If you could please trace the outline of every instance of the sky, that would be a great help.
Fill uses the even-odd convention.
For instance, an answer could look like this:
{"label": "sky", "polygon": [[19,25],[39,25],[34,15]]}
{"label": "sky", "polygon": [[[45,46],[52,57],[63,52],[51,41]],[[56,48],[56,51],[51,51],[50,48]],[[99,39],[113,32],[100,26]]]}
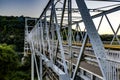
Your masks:
{"label": "sky", "polygon": [[[38,18],[42,12],[44,7],[45,7],[46,3],[50,0],[0,0],[0,15],[7,16],[20,16],[22,15],[27,16],[34,17]],[[86,1],[87,7],[90,8],[97,8],[110,5],[116,4],[120,4],[120,2],[117,3],[113,2],[115,3],[111,2],[105,2],[99,1],[101,2],[96,1],[92,2],[94,1]],[[113,24],[115,31],[120,23],[120,10],[119,12],[110,14],[111,15],[108,15],[109,18],[112,23],[112,26]],[[104,17],[104,19],[101,26],[100,31],[101,31],[100,33],[106,34],[111,33],[109,34],[113,33],[110,28],[107,21],[105,19]],[[96,19],[94,21],[96,26],[98,25],[100,18]],[[72,0],[72,3],[73,7],[77,7],[75,1],[76,0]],[[119,33],[120,35],[120,31],[119,29]]]}
{"label": "sky", "polygon": [[33,17],[39,17],[41,13],[43,8],[45,5],[44,4],[49,0],[0,0],[0,15],[5,15],[12,16],[10,15],[15,16],[21,16],[21,15]]}

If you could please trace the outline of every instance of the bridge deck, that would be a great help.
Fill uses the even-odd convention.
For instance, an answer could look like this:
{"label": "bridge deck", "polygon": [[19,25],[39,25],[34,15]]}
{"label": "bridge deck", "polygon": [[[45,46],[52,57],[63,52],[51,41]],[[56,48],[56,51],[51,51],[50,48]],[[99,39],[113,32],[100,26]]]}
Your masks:
{"label": "bridge deck", "polygon": [[[81,61],[79,68],[81,68],[90,73],[94,74],[94,75],[102,77],[102,74],[99,67],[91,64],[89,63],[85,60],[86,61]],[[67,52],[68,49],[66,48],[69,48],[64,46],[65,54],[65,58],[67,62],[70,62],[71,60],[70,61],[68,50]],[[75,65],[76,65],[77,61],[77,59],[78,58],[74,57],[72,58],[72,64]],[[77,56],[78,54],[80,49],[79,48],[75,49],[77,48],[72,48],[73,50],[71,51],[76,51],[77,52]],[[85,55],[90,53],[87,52],[89,51],[85,51],[84,53]],[[91,56],[94,57],[95,57],[93,53],[90,52]],[[58,54],[58,57],[61,58],[61,56],[62,55]],[[66,49],[67,49],[67,50],[66,51]]]}

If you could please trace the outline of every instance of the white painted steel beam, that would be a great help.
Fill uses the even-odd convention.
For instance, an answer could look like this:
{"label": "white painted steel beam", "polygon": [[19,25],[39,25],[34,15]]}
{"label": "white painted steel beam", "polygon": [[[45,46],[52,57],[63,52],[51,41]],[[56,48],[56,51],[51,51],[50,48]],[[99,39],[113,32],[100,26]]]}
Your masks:
{"label": "white painted steel beam", "polygon": [[[42,77],[44,72],[42,72],[43,66],[42,68],[43,62],[48,67],[46,68],[50,68],[59,76],[59,80],[71,80],[70,76],[71,78],[72,75],[72,80],[74,80],[78,70],[78,68],[85,70],[82,68],[80,68],[81,57],[84,51],[86,44],[89,36],[92,47],[95,53],[95,55],[98,61],[99,66],[101,70],[103,77],[99,76],[101,79],[108,80],[117,80],[118,74],[117,70],[118,71],[116,67],[120,67],[117,64],[107,59],[106,60],[105,50],[98,34],[92,19],[95,18],[102,16],[100,22],[100,23],[98,26],[98,31],[103,19],[103,15],[105,14],[106,15],[113,12],[120,10],[120,6],[114,8],[107,11],[103,11],[103,12],[93,16],[90,16],[88,8],[87,8],[85,3],[84,0],[76,0],[78,7],[78,9],[80,12],[83,20],[73,23],[72,22],[72,11],[71,0],[64,0],[63,9],[60,25],[58,22],[56,11],[55,9],[56,5],[54,4],[54,0],[48,0],[48,3],[44,9],[38,20],[38,21],[30,33],[27,30],[26,32],[28,33],[26,37],[26,38],[29,43],[31,47],[31,53],[32,51],[31,58],[31,71],[32,69],[31,76],[31,80],[34,80],[34,67],[36,67],[37,74],[38,80],[42,80]],[[65,34],[68,34],[68,36],[66,35],[68,42],[70,58],[72,55],[72,36],[74,40],[74,36],[76,35],[72,35],[72,26],[73,24],[77,24],[77,31],[80,30],[79,23],[80,22],[84,22],[85,26],[85,28],[87,32],[84,38],[83,42],[79,55],[78,60],[76,66],[74,63],[75,69],[76,70],[71,70],[73,66],[72,59],[66,61],[65,54],[61,33],[61,28],[59,27],[62,27],[63,20],[65,13],[66,5],[67,1],[68,1],[68,33],[64,28]],[[63,72],[57,65],[56,66],[54,61],[53,63],[54,58],[53,57],[54,53],[58,53],[61,55],[60,62],[62,66],[64,68]],[[46,13],[47,11],[50,7],[52,8],[51,11],[51,18],[50,24],[49,26],[49,21],[47,21]],[[36,55],[41,59],[39,61],[40,65],[37,64]],[[67,62],[69,65],[70,61],[70,60],[71,60],[71,65],[68,66],[70,66],[69,69],[70,75],[68,75],[68,67]],[[117,34],[119,29],[118,28],[115,34],[115,31],[112,29],[115,35],[114,37],[116,37]],[[89,79],[82,75],[79,75],[83,78],[87,80],[89,80]],[[55,40],[54,36],[56,33],[57,38]],[[45,21],[43,21],[43,17],[45,17]],[[57,52],[57,48],[61,49]],[[83,35],[81,32],[82,40],[83,38],[82,34]],[[58,41],[55,45],[55,42],[54,41]],[[92,74],[94,73],[87,71]],[[52,35],[52,38],[49,36]],[[91,58],[87,58],[88,60]],[[73,75],[71,74],[73,71]],[[57,55],[56,58],[58,58]],[[70,70],[72,71],[71,73]],[[112,26],[111,28],[113,28]],[[55,61],[57,61],[56,59]],[[94,75],[96,75],[95,73]],[[113,76],[114,74],[115,76]],[[116,75],[117,77],[115,77]],[[49,34],[50,33],[52,34]],[[78,33],[77,34],[78,36]],[[58,47],[55,47],[56,46]],[[114,67],[111,67],[112,66]],[[110,72],[112,73],[109,73]]]}
{"label": "white painted steel beam", "polygon": [[89,13],[88,9],[84,1],[85,0],[76,0],[76,2],[78,6],[80,12],[84,23],[85,25],[85,27],[87,31],[87,33],[90,39],[90,41],[92,45],[94,51],[97,59],[98,61],[99,66],[101,70],[104,80],[106,80],[106,61],[105,50],[102,43],[100,38],[98,34],[94,24],[92,20],[92,18]]}
{"label": "white painted steel beam", "polygon": [[88,37],[87,33],[86,33],[82,46],[80,50],[80,51],[77,62],[75,69],[75,72],[74,70],[72,80],[74,80],[77,73],[77,71],[80,65],[81,58],[84,52],[86,43],[87,43]]}

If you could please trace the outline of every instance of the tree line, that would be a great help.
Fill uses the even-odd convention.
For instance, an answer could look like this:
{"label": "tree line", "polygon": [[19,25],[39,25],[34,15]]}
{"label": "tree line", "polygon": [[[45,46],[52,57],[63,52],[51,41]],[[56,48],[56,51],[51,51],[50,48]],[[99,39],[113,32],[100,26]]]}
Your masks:
{"label": "tree line", "polygon": [[24,42],[24,32],[25,20],[24,22],[25,18],[26,17],[20,16],[21,17],[17,17],[9,16],[11,17],[5,16],[0,16],[0,43],[5,43],[9,45],[14,45],[15,47],[16,45],[15,50],[19,52],[23,52]]}
{"label": "tree line", "polygon": [[[16,16],[17,17],[11,16],[0,16],[0,80],[30,80],[30,69],[31,71],[30,67],[31,63],[30,65],[30,56],[27,57],[27,61],[24,65],[20,63],[22,62],[21,61],[22,55],[17,54],[17,52],[23,52],[24,46],[24,37],[25,21],[25,17],[23,16],[18,17]],[[104,41],[111,41],[113,37],[113,35],[100,35],[100,36],[103,42]],[[64,33],[63,31],[63,39],[66,40],[67,38]],[[75,32],[73,29],[73,33]],[[78,34],[80,35],[80,31]],[[75,35],[77,35],[76,32]],[[120,39],[120,34],[119,37]],[[82,33],[84,33],[83,31]],[[68,33],[68,30],[67,31]],[[80,37],[81,39],[81,36]]]}

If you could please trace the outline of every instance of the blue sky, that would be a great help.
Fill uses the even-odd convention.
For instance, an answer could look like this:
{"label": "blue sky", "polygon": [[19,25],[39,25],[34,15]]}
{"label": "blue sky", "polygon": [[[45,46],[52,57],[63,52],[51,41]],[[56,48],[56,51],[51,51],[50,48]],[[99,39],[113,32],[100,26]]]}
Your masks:
{"label": "blue sky", "polygon": [[[22,15],[27,16],[34,17],[38,18],[40,15],[44,7],[49,0],[0,0],[0,15],[7,16],[20,16]],[[120,3],[106,2],[99,1],[101,2],[95,1],[97,2],[93,1],[95,2],[91,1],[88,1],[86,2],[88,7],[91,8],[95,8],[111,5],[116,4],[120,4]],[[108,15],[115,29],[115,31],[120,23],[120,11],[118,12],[117,13]],[[112,32],[108,24],[105,19],[103,22],[103,24],[104,24],[102,29],[101,27],[101,32],[99,32],[105,34],[109,33],[113,33]],[[71,4],[75,7],[76,7],[75,4],[76,6],[75,0],[71,0],[73,1],[72,3],[74,4]],[[98,19],[97,20],[96,18],[95,23],[98,23]],[[120,30],[119,33],[120,35]],[[107,28],[108,26],[109,28]]]}
{"label": "blue sky", "polygon": [[46,1],[49,1],[47,0],[0,0],[0,15],[6,15],[11,16],[11,15],[15,16],[26,15],[24,16],[38,17],[40,16],[41,10],[45,5],[44,5]]}
{"label": "blue sky", "polygon": [[[0,15],[6,15],[11,16],[11,15],[15,16],[19,16],[22,15],[34,17],[39,17],[42,9],[45,5],[47,1],[50,1],[48,0],[0,0]],[[97,3],[99,2],[87,1],[89,7],[91,8],[95,8],[107,5],[107,4],[111,5],[109,4],[113,4],[114,3],[110,3],[106,2],[108,3],[103,2],[101,2]],[[73,6],[75,6],[75,0],[71,0],[73,1]]]}
{"label": "blue sky", "polygon": [[[35,17],[39,17],[41,12],[43,8],[46,4],[47,1],[50,1],[48,0],[0,0],[0,15],[5,15],[12,16],[10,15],[17,16],[23,15],[28,16]],[[97,3],[99,2],[87,1],[87,3],[88,7],[93,8],[101,7],[106,5],[110,5],[114,3],[108,3],[110,2],[104,3],[106,2],[101,2]],[[74,7],[76,5],[75,0],[72,0],[73,4]]]}

